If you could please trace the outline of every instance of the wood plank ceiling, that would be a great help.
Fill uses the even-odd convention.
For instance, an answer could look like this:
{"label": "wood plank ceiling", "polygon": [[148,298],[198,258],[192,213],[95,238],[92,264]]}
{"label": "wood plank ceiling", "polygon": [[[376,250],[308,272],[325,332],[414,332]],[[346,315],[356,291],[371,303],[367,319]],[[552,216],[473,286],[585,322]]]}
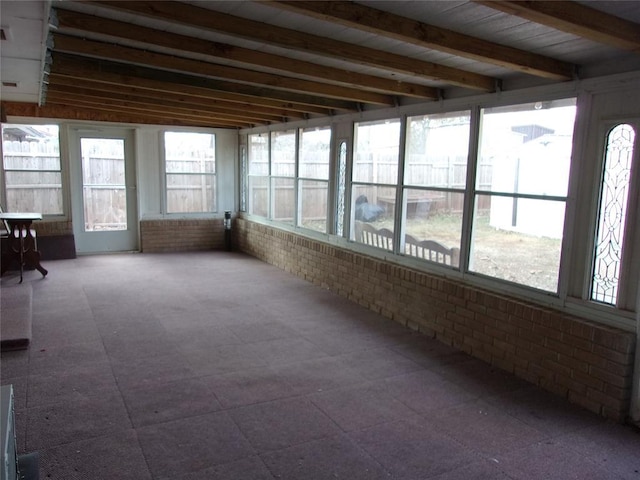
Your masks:
{"label": "wood plank ceiling", "polygon": [[45,101],[39,106],[3,101],[6,114],[89,120],[231,128],[242,128],[437,99],[497,90],[513,78],[529,78],[535,83],[567,81],[577,77],[583,64],[640,56],[640,13],[623,2],[503,1],[397,2],[287,1],[250,2],[104,1],[57,1],[53,3],[51,67]]}

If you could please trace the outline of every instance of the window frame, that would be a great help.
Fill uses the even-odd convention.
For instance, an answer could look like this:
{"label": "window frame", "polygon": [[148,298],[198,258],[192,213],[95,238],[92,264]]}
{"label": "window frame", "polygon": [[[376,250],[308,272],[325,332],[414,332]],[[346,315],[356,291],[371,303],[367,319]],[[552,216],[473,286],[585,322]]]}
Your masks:
{"label": "window frame", "polygon": [[[474,108],[463,108],[429,113],[421,113],[414,115],[408,115],[404,117],[403,137],[401,139],[402,148],[400,181],[399,183],[401,203],[400,220],[400,235],[398,243],[399,254],[414,258],[422,263],[427,262],[440,268],[442,267],[459,271],[463,271],[463,251],[466,247],[465,222],[467,214],[468,193],[470,169],[476,170],[475,164],[470,161],[473,157],[471,147],[474,136],[474,121],[476,117]],[[465,153],[466,157],[465,166],[464,186],[462,188],[442,187],[431,185],[408,183],[406,176],[408,157],[408,146],[410,131],[410,119],[419,117],[440,116],[452,116],[450,115],[468,113],[469,119],[469,137]],[[407,232],[406,224],[407,216],[407,203],[405,193],[409,190],[417,190],[425,192],[440,192],[458,195],[462,195],[462,212],[460,226],[460,243],[453,248],[458,248],[460,257],[457,265],[448,265],[435,261],[413,257],[405,252],[405,243]],[[426,142],[425,146],[430,145]]]}
{"label": "window frame", "polygon": [[[597,305],[587,300],[589,279],[584,264],[590,262],[589,233],[593,228],[590,218],[595,217],[595,203],[592,153],[595,149],[596,123],[613,118],[627,122],[631,121],[625,113],[637,120],[638,102],[629,102],[624,93],[630,90],[628,82],[612,87],[609,83],[596,80],[576,85],[562,84],[541,88],[527,88],[502,92],[498,95],[479,95],[474,97],[449,99],[437,104],[428,103],[400,106],[393,109],[346,114],[331,121],[335,139],[331,183],[334,207],[330,212],[331,222],[330,241],[346,249],[421,270],[456,278],[470,285],[559,309],[566,313],[579,315],[595,321],[625,329],[634,329],[640,305],[640,279],[629,278],[625,287],[627,303],[619,308]],[[559,101],[576,98],[576,106],[567,192],[564,198],[565,210],[556,293],[493,277],[470,272],[469,267],[473,214],[475,203],[476,159],[478,154],[481,123],[481,108],[505,107],[540,101]],[[399,226],[403,216],[397,201],[394,225],[394,251],[373,248],[351,241],[353,233],[352,216],[353,201],[351,197],[354,159],[354,124],[358,122],[370,122],[401,118],[402,128],[406,128],[406,117],[461,111],[471,110],[471,125],[465,199],[463,214],[459,269],[444,269],[441,265],[398,254]],[[344,236],[337,235],[338,155],[341,141],[347,141],[347,173],[345,197]],[[637,166],[636,173],[632,174],[635,184],[633,198],[635,221],[628,220],[630,225],[637,224],[627,236],[636,244],[640,241],[640,196]],[[640,271],[640,249],[636,245],[629,254],[631,271]],[[593,107],[599,97],[599,107]],[[260,129],[246,129],[249,133]],[[309,125],[306,121],[298,125]],[[400,159],[404,165],[404,154]],[[404,143],[404,135],[399,142]]]}
{"label": "window frame", "polygon": [[[184,130],[186,129],[165,129],[160,132],[160,157],[162,161],[161,167],[162,183],[162,210],[165,215],[174,217],[177,216],[191,218],[197,218],[210,217],[220,212],[219,205],[218,168],[218,140],[215,132],[196,129]],[[167,167],[168,157],[167,159],[166,138],[167,133],[182,134],[202,134],[214,136],[214,173],[202,172],[192,173],[168,172]],[[212,196],[214,204],[212,210],[182,212],[168,211],[169,206],[168,195],[168,175],[195,176],[207,176],[213,178],[213,194]]]}
{"label": "window frame", "polygon": [[[640,213],[640,157],[640,117],[619,117],[600,122],[598,142],[599,149],[596,164],[596,190],[593,195],[593,204],[591,211],[589,228],[591,233],[585,253],[585,262],[587,266],[585,270],[581,300],[594,308],[604,312],[633,312],[640,295],[640,278],[632,273],[640,271],[640,249],[631,247],[640,243]],[[631,164],[629,187],[629,194],[627,200],[627,217],[624,230],[622,234],[623,242],[621,253],[618,294],[615,304],[609,304],[592,299],[593,264],[597,238],[601,193],[606,157],[607,142],[610,134],[615,127],[623,124],[631,125],[635,129],[634,148]]]}
{"label": "window frame", "polygon": [[[51,121],[40,121],[30,118],[28,122],[24,121],[11,121],[3,122],[0,129],[0,137],[2,137],[0,144],[0,201],[4,211],[8,211],[6,176],[6,172],[25,172],[34,171],[48,173],[58,173],[60,177],[61,203],[61,213],[48,213],[42,212],[42,222],[55,221],[67,221],[70,217],[70,196],[68,164],[68,157],[65,140],[67,131],[65,125],[59,122]],[[2,131],[6,125],[41,126],[56,126],[58,129],[58,154],[59,170],[35,170],[5,169],[4,158],[5,154],[4,147],[4,140]]]}
{"label": "window frame", "polygon": [[[398,220],[402,207],[400,180],[404,173],[404,146],[406,115],[400,116],[396,115],[387,118],[364,120],[352,124],[352,142],[351,155],[346,158],[351,167],[347,169],[347,188],[348,194],[344,197],[349,199],[349,203],[345,205],[345,214],[348,219],[348,227],[345,231],[347,240],[368,249],[372,248],[384,252],[390,252],[396,254],[400,251],[399,243],[401,227]],[[357,126],[362,125],[372,125],[393,122],[398,122],[397,169],[395,183],[369,182],[354,179],[356,172],[355,164],[358,148]],[[385,188],[394,189],[393,228],[392,250],[366,245],[356,238],[356,221],[354,208],[358,197],[353,194],[357,187]]]}
{"label": "window frame", "polygon": [[[295,212],[296,220],[295,225],[303,229],[320,233],[325,234],[330,232],[331,218],[331,191],[332,162],[333,146],[332,148],[334,133],[330,125],[323,126],[304,128],[299,128],[298,133],[296,161],[296,208]],[[305,130],[329,130],[329,137],[327,159],[327,177],[324,178],[301,175],[301,157],[303,141]],[[310,182],[324,184],[326,187],[324,231],[319,230],[303,226],[303,193],[302,184]]]}

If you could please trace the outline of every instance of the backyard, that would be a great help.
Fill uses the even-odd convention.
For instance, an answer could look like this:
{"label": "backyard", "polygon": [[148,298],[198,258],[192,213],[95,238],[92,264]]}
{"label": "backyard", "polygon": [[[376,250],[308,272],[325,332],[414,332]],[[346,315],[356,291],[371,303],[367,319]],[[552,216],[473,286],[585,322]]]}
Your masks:
{"label": "backyard", "polygon": [[[529,235],[495,228],[490,225],[488,215],[478,215],[472,231],[472,244],[469,271],[474,272],[552,292],[557,291],[557,275],[559,268],[561,239]],[[460,246],[461,215],[438,214],[425,218],[407,218],[407,230],[418,239],[435,239],[448,247]],[[377,228],[393,228],[393,220],[388,218],[371,223]]]}

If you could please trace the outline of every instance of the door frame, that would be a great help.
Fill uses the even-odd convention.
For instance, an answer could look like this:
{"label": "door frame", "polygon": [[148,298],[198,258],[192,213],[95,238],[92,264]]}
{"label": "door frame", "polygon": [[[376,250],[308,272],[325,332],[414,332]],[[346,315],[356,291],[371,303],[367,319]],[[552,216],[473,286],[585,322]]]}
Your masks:
{"label": "door frame", "polygon": [[[70,172],[71,214],[77,254],[81,255],[86,254],[139,251],[140,240],[139,235],[137,180],[135,149],[135,130],[130,128],[71,126],[69,130],[69,146]],[[125,176],[127,207],[127,230],[104,232],[85,232],[81,143],[81,138],[92,138],[123,139],[125,143]]]}

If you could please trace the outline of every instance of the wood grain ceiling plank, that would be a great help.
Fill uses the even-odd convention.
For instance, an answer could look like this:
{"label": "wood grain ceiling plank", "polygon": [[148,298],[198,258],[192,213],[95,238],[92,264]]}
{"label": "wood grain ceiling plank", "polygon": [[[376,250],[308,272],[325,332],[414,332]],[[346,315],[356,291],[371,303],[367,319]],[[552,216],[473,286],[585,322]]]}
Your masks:
{"label": "wood grain ceiling plank", "polygon": [[357,111],[357,103],[322,97],[286,92],[200,77],[191,76],[132,65],[118,63],[55,52],[52,73],[70,77],[117,85],[133,86],[153,91],[182,94],[199,98],[221,99],[244,104],[288,109],[307,114],[330,115],[334,111]]}
{"label": "wood grain ceiling plank", "polygon": [[213,119],[206,123],[198,123],[166,117],[162,119],[155,116],[150,116],[139,114],[126,114],[122,112],[83,107],[72,107],[67,104],[54,104],[39,106],[33,103],[13,102],[2,101],[2,108],[8,116],[89,121],[96,122],[112,122],[130,124],[147,124],[177,126],[198,126],[214,128],[241,128],[233,124],[224,122],[217,122]]}
{"label": "wood grain ceiling plank", "polygon": [[219,107],[207,108],[201,105],[189,104],[173,101],[169,98],[162,99],[152,98],[123,93],[118,93],[74,86],[67,86],[54,83],[50,83],[47,93],[47,100],[63,96],[70,99],[76,99],[86,101],[93,101],[116,105],[116,101],[125,106],[135,106],[159,112],[164,111],[168,114],[181,114],[204,117],[213,116],[220,118],[228,117],[230,119],[250,120],[254,123],[275,122],[283,122],[287,119],[277,115],[259,114],[252,111],[244,111]]}
{"label": "wood grain ceiling plank", "polygon": [[94,108],[101,111],[118,112],[125,114],[138,115],[142,115],[151,118],[157,118],[157,123],[161,124],[164,120],[170,118],[180,120],[195,126],[202,126],[216,124],[221,124],[240,128],[254,126],[260,122],[245,121],[235,118],[230,118],[223,115],[214,115],[206,116],[172,112],[149,108],[149,106],[139,106],[125,105],[126,102],[112,101],[102,101],[98,99],[92,99],[88,97],[83,99],[66,95],[53,95],[51,99],[47,99],[47,105],[63,105],[72,106],[76,108]]}
{"label": "wood grain ceiling plank", "polygon": [[575,66],[555,59],[499,44],[431,25],[370,7],[346,1],[285,1],[273,0],[266,3],[271,6],[310,16],[317,19],[328,21],[432,49],[525,73],[558,80],[567,80],[573,77]]}
{"label": "wood grain ceiling plank", "polygon": [[349,86],[396,95],[433,99],[438,98],[437,89],[423,85],[405,82],[364,74],[282,56],[188,36],[182,35],[109,19],[57,8],[58,30],[63,33],[83,32],[90,37],[93,34],[101,34],[163,47],[261,67],[278,70],[292,74],[302,75]]}
{"label": "wood grain ceiling plank", "polygon": [[49,76],[49,89],[60,86],[93,90],[96,94],[113,95],[129,95],[144,99],[149,99],[163,102],[170,101],[177,106],[182,105],[192,108],[225,109],[238,112],[249,112],[266,116],[274,116],[281,119],[294,118],[304,118],[304,114],[300,112],[278,108],[273,108],[245,103],[234,102],[199,96],[186,95],[181,92],[160,91],[121,84],[115,84],[102,82],[91,79],[84,79],[52,73]]}
{"label": "wood grain ceiling plank", "polygon": [[297,92],[310,93],[345,100],[384,106],[391,106],[395,104],[394,99],[387,95],[346,87],[255,71],[168,55],[135,48],[101,42],[66,35],[54,34],[54,40],[55,44],[54,51],[60,51],[123,62],[127,62],[161,69],[185,72],[190,74],[218,78],[231,79],[242,82],[257,85],[266,85],[273,88]]}
{"label": "wood grain ceiling plank", "polygon": [[474,0],[476,3],[556,29],[569,33],[600,43],[606,44],[618,48],[640,53],[640,24],[635,23],[576,2],[560,0],[552,1],[512,1],[508,0],[500,1]]}
{"label": "wood grain ceiling plank", "polygon": [[363,65],[367,65],[390,71],[443,81],[450,84],[482,91],[495,91],[496,79],[483,75],[388,52],[348,43],[239,17],[188,4],[172,1],[122,1],[103,0],[95,3],[101,6],[207,29],[218,32],[292,49],[350,61]]}

